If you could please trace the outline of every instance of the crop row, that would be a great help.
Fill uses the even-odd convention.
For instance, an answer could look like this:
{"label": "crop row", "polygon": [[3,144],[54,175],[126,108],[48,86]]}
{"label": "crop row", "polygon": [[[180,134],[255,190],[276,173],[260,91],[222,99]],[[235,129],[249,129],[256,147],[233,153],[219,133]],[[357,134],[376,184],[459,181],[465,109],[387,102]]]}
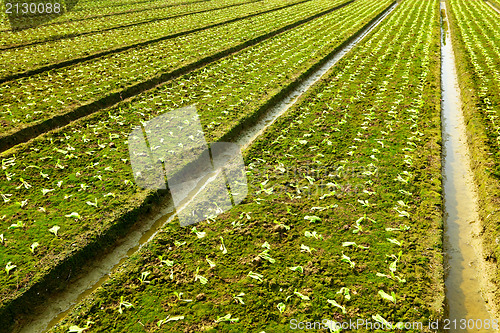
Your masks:
{"label": "crop row", "polygon": [[[484,239],[485,258],[491,262],[496,262],[500,255],[500,234],[498,226],[500,208],[498,202],[500,195],[500,79],[500,41],[498,37],[500,33],[500,25],[499,14],[484,1],[469,1],[453,0],[448,2],[450,13],[451,31],[460,83],[464,114],[468,131],[468,136],[475,178],[479,188],[480,204],[480,212],[483,229],[482,235]],[[500,281],[500,270],[497,270],[496,282]]]}
{"label": "crop row", "polygon": [[[0,53],[0,74],[2,78],[20,72],[35,69],[41,66],[66,60],[84,57],[93,54],[116,48],[132,45],[174,34],[223,23],[235,19],[239,19],[265,12],[282,8],[304,0],[272,0],[264,2],[250,3],[238,7],[222,9],[217,11],[194,14],[163,21],[156,21],[139,26],[107,31],[89,35],[78,36],[74,38],[53,41],[15,49],[6,50]],[[33,57],[34,53],[38,56]]]}
{"label": "crop row", "polygon": [[[42,278],[47,271],[74,251],[83,247],[115,224],[124,213],[141,205],[148,193],[135,187],[131,172],[126,139],[132,128],[141,122],[164,112],[189,104],[196,104],[209,141],[215,141],[225,136],[233,128],[251,117],[271,99],[365,25],[389,5],[389,1],[377,2],[362,0],[343,10],[332,13],[191,73],[109,110],[105,110],[73,123],[69,126],[40,137],[1,155],[4,175],[0,184],[0,191],[3,202],[0,211],[3,244],[0,248],[1,264],[18,266],[8,274],[0,274],[2,303],[17,296]],[[36,250],[29,250],[37,242]]]}
{"label": "crop row", "polygon": [[211,0],[153,0],[149,1],[145,0],[133,0],[115,1],[111,0],[101,1],[87,0],[89,1],[79,0],[77,4],[74,8],[75,11],[86,11],[90,9],[97,9],[100,7],[104,9],[112,8],[121,7],[120,10],[132,10],[140,8],[147,8],[151,5],[171,4],[174,5],[203,2],[213,1]]}
{"label": "crop row", "polygon": [[73,38],[78,35],[94,33],[121,28],[125,26],[144,24],[159,20],[165,20],[184,15],[188,15],[204,11],[211,11],[230,6],[235,6],[248,3],[248,0],[218,0],[216,1],[204,2],[172,7],[171,4],[149,8],[138,12],[135,10],[128,10],[124,12],[120,12],[91,19],[83,19],[79,16],[71,12],[64,17],[69,21],[55,25],[52,24],[22,31],[7,31],[0,34],[3,48],[11,48],[33,44],[56,39]]}
{"label": "crop row", "polygon": [[[68,15],[76,15],[72,12],[84,11],[88,17],[96,17],[102,15],[108,15],[118,11],[146,9],[152,6],[164,5],[180,5],[190,3],[204,2],[209,0],[164,0],[142,1],[130,1],[128,0],[121,3],[113,1],[112,3],[108,2],[84,1],[80,0],[71,11],[60,17],[56,18],[52,21],[49,21],[48,25],[67,21]],[[2,1],[0,4],[1,13],[0,11],[0,32],[11,30],[7,17],[5,14],[5,5]]]}
{"label": "crop row", "polygon": [[104,57],[91,61],[13,81],[0,85],[0,111],[3,121],[2,128],[5,136],[12,131],[50,118],[55,115],[69,112],[80,106],[105,97],[128,86],[142,82],[164,73],[170,72],[206,57],[210,57],[217,53],[273,32],[339,5],[343,0],[334,2],[322,0],[315,0],[291,7],[187,35]]}
{"label": "crop row", "polygon": [[[481,104],[479,109],[491,129],[490,132],[495,143],[496,151],[500,146],[500,123],[497,119],[500,115],[500,69],[499,65],[500,57],[500,42],[496,36],[500,33],[500,22],[496,13],[483,2],[477,1],[452,1],[451,3],[453,12],[457,18],[461,37],[468,56],[468,60],[477,78],[475,82],[478,95]],[[497,173],[500,177],[500,168]]]}
{"label": "crop row", "polygon": [[[228,213],[187,228],[171,223],[137,254],[59,327],[51,332],[65,332],[71,324],[80,327],[90,326],[93,332],[215,331],[220,332],[283,332],[293,328],[291,320],[330,323],[363,320],[379,323],[415,322],[427,327],[428,321],[444,316],[443,266],[441,248],[442,229],[440,163],[439,38],[439,2],[410,0],[400,3],[395,12],[358,47],[354,49],[294,107],[266,131],[263,136],[245,154],[250,187],[247,199]],[[372,331],[364,326],[356,331]]]}

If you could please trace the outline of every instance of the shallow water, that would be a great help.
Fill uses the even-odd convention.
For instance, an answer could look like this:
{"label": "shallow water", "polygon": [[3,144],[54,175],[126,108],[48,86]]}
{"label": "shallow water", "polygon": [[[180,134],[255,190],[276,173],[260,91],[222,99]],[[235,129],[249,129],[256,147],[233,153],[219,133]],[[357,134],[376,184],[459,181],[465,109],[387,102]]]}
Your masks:
{"label": "shallow water", "polygon": [[[441,57],[442,99],[443,168],[445,236],[444,245],[446,256],[446,295],[449,313],[449,332],[493,332],[493,329],[477,329],[480,324],[485,325],[485,320],[492,320],[487,304],[482,295],[484,273],[480,255],[481,251],[479,238],[480,224],[477,194],[470,163],[470,157],[467,144],[466,129],[462,112],[460,94],[451,39],[448,31],[442,31]],[[445,5],[441,2],[441,8],[445,10]],[[464,320],[468,321],[464,327]]]}

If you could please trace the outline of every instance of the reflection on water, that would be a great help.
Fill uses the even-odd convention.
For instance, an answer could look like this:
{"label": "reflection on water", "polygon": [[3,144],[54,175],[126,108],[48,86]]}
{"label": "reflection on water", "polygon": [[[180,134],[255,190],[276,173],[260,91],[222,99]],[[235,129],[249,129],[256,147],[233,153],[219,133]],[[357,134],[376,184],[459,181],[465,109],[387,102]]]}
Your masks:
{"label": "reflection on water", "polygon": [[[442,124],[444,151],[443,175],[445,208],[445,250],[447,254],[447,260],[446,295],[449,308],[449,319],[456,320],[456,329],[454,324],[450,324],[450,332],[494,332],[490,329],[479,329],[469,321],[471,329],[460,329],[463,323],[462,319],[472,319],[476,325],[485,324],[485,320],[491,320],[486,303],[481,294],[481,274],[484,274],[478,260],[480,258],[475,246],[479,241],[477,237],[480,225],[477,196],[471,169],[467,145],[466,130],[462,112],[453,52],[450,36],[448,32],[444,32],[446,40],[442,44],[442,66],[441,70],[442,78]],[[442,2],[442,9],[446,8]]]}

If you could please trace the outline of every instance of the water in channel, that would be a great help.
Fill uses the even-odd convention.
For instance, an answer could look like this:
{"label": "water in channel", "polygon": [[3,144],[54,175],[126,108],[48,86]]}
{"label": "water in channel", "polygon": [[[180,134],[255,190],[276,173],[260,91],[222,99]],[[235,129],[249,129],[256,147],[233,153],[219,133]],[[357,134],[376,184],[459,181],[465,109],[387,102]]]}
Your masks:
{"label": "water in channel", "polygon": [[[118,241],[116,246],[108,252],[95,259],[92,263],[81,272],[78,277],[73,279],[70,286],[59,294],[50,296],[45,305],[41,309],[36,309],[30,318],[26,318],[24,325],[15,332],[18,333],[30,333],[37,332],[44,333],[63,319],[73,308],[77,304],[88,296],[109,279],[109,275],[118,269],[124,262],[157,234],[166,223],[170,223],[175,217],[175,212],[181,210],[183,206],[175,208],[171,201],[167,201],[156,214],[145,218],[134,226],[134,230]],[[240,133],[235,142],[244,150],[269,127],[277,118],[283,114],[310,88],[369,33],[374,29],[397,7],[397,2],[385,11],[383,15],[360,32],[351,42],[334,54],[317,70],[308,77],[273,107],[268,110],[257,122]],[[185,206],[207,185],[215,178],[216,174],[208,174],[198,185],[186,192]]]}
{"label": "water in channel", "polygon": [[[488,305],[483,296],[485,286],[484,273],[484,268],[481,256],[481,241],[479,237],[480,223],[477,194],[472,171],[467,143],[466,128],[463,116],[454,55],[449,31],[443,28],[441,46],[442,129],[443,145],[443,176],[445,219],[445,234],[444,245],[446,256],[446,278],[445,282],[449,321],[445,321],[447,332],[495,332],[493,328],[485,329],[486,323],[491,323],[492,319]],[[446,7],[443,1],[440,7],[446,11]]]}

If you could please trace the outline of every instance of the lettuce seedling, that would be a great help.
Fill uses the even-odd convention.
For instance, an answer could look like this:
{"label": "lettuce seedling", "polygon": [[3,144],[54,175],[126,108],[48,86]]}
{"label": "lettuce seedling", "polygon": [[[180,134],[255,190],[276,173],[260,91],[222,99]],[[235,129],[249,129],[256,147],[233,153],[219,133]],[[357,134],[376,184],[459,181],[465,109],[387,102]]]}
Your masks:
{"label": "lettuce seedling", "polygon": [[323,236],[319,234],[318,235],[316,231],[311,232],[307,231],[305,231],[305,237],[314,237],[316,239],[323,239]]}
{"label": "lettuce seedling", "polygon": [[379,296],[386,300],[387,300],[394,303],[395,305],[396,301],[396,296],[394,292],[391,292],[391,295],[388,294],[382,290],[379,290],[378,295],[379,293]]}
{"label": "lettuce seedling", "polygon": [[210,268],[212,268],[216,266],[216,265],[213,261],[208,258],[208,256],[206,256],[206,260],[210,266]]}
{"label": "lettuce seedling", "polygon": [[164,324],[170,321],[174,321],[183,320],[185,317],[181,315],[179,316],[168,316],[164,319],[160,320],[157,322],[157,326],[160,327]]}
{"label": "lettuce seedling", "polygon": [[35,242],[31,244],[30,249],[31,253],[34,254],[36,247],[40,246],[39,245],[39,243],[37,242]]}
{"label": "lettuce seedling", "polygon": [[20,186],[16,187],[16,189],[19,189],[24,186],[26,190],[27,189],[28,189],[32,187],[29,183],[28,183],[22,178],[20,178],[21,184]]}
{"label": "lettuce seedling", "polygon": [[301,244],[301,248],[300,246],[301,252],[305,252],[312,253],[312,251],[318,251],[314,248],[312,248],[303,244]]}
{"label": "lettuce seedling", "polygon": [[386,327],[391,327],[390,323],[385,319],[378,314],[376,315],[372,315],[372,319],[373,319],[378,322],[382,324]]}
{"label": "lettuce seedling", "polygon": [[365,246],[359,245],[355,242],[343,242],[342,245],[344,247],[354,246],[354,247],[362,249],[367,249],[370,248]]}
{"label": "lettuce seedling", "polygon": [[270,251],[267,249],[257,255],[260,257],[263,259],[264,259],[270,262],[271,263],[275,263],[275,259],[274,259],[270,256],[268,252]]}
{"label": "lettuce seedling", "polygon": [[[333,204],[325,207],[321,207],[317,206],[313,207],[310,209],[311,211],[316,210],[321,211],[329,209],[337,208],[338,206],[337,204]],[[330,182],[329,184],[331,184]],[[328,187],[328,184],[327,185]]]}
{"label": "lettuce seedling", "polygon": [[296,266],[294,267],[289,267],[290,270],[295,271],[300,271],[300,273],[303,273],[304,271],[302,266]]}
{"label": "lettuce seedling", "polygon": [[350,289],[346,287],[342,287],[337,293],[338,294],[342,294],[346,300],[350,300],[351,298],[350,293]]}
{"label": "lettuce seedling", "polygon": [[122,306],[126,308],[125,309],[131,308],[135,307],[130,302],[124,301],[124,297],[122,296],[121,296],[119,305],[118,310],[118,311],[121,315],[123,312]]}
{"label": "lettuce seedling", "polygon": [[317,216],[305,216],[304,219],[309,221],[313,223],[316,222],[321,222],[321,218]]}
{"label": "lettuce seedling", "polygon": [[94,202],[88,201],[86,203],[87,205],[92,206],[97,208],[98,206],[97,198],[94,198]]}
{"label": "lettuce seedling", "polygon": [[228,313],[226,316],[220,317],[217,318],[216,323],[223,322],[238,322],[239,320],[239,318],[231,318],[231,314]]}
{"label": "lettuce seedling", "polygon": [[24,228],[25,224],[24,222],[20,221],[19,221],[15,224],[10,224],[12,225],[8,227],[8,229],[23,228]]}
{"label": "lettuce seedling", "polygon": [[25,199],[25,200],[18,202],[15,203],[17,204],[21,207],[19,208],[24,208],[28,203],[28,199]]}
{"label": "lettuce seedling", "polygon": [[387,238],[387,240],[391,243],[395,244],[401,247],[403,242],[398,241],[397,239]]}
{"label": "lettuce seedling", "polygon": [[55,225],[53,227],[48,230],[48,231],[52,233],[57,237],[58,237],[58,231],[60,228],[59,226]]}
{"label": "lettuce seedling", "polygon": [[341,261],[346,262],[350,264],[351,268],[354,268],[355,267],[355,263],[352,261],[351,261],[350,257],[349,257],[342,253],[342,257]]}
{"label": "lettuce seedling", "polygon": [[141,282],[141,284],[149,284],[152,282],[147,280],[146,281],[147,276],[151,275],[150,274],[150,272],[148,271],[144,272],[142,272],[140,277],[138,278]]}
{"label": "lettuce seedling", "polygon": [[406,225],[402,225],[398,228],[385,228],[385,230],[389,232],[396,231],[406,231],[410,229],[410,227]]}
{"label": "lettuce seedling", "polygon": [[164,260],[163,257],[164,256],[158,256],[158,258],[162,264],[164,264],[168,266],[168,267],[172,267],[174,263],[174,261],[168,259]]}
{"label": "lettuce seedling", "polygon": [[248,274],[248,276],[252,278],[260,281],[261,282],[263,281],[263,277],[265,277],[261,274],[250,271]]}
{"label": "lettuce seedling", "polygon": [[344,306],[342,306],[339,304],[334,300],[327,299],[329,300],[326,301],[336,307],[340,308],[341,309],[343,314],[346,314],[346,310]]}
{"label": "lettuce seedling", "polygon": [[81,218],[80,214],[76,212],[72,212],[71,214],[65,215],[65,217],[72,218],[81,219]]}
{"label": "lettuce seedling", "polygon": [[199,232],[196,227],[193,227],[191,230],[191,232],[196,234],[199,239],[204,238],[206,236],[206,232]]}
{"label": "lettuce seedling", "polygon": [[3,199],[5,204],[6,203],[10,201],[9,197],[13,196],[11,195],[13,194],[4,194],[0,193],[0,195]]}
{"label": "lettuce seedling", "polygon": [[192,299],[181,299],[181,298],[183,294],[183,292],[180,292],[174,291],[174,293],[179,301],[190,302],[192,302]]}
{"label": "lettuce seedling", "polygon": [[234,298],[236,302],[244,305],[245,304],[242,297],[245,296],[245,293],[241,293],[235,296],[233,294],[233,300]]}
{"label": "lettuce seedling", "polygon": [[201,285],[202,284],[206,284],[208,281],[208,279],[204,277],[203,276],[198,274],[199,272],[199,267],[197,267],[195,275],[195,277],[194,281],[200,280]]}
{"label": "lettuce seedling", "polygon": [[296,295],[302,299],[303,300],[310,301],[310,298],[307,296],[302,294],[296,290],[294,292],[295,296]]}
{"label": "lettuce seedling", "polygon": [[13,264],[9,261],[6,266],[5,268],[7,275],[9,275],[11,271],[15,269],[17,266]]}
{"label": "lettuce seedling", "polygon": [[227,254],[228,251],[227,250],[224,244],[224,241],[222,236],[220,236],[221,241],[220,250],[221,250],[223,254]]}
{"label": "lettuce seedling", "polygon": [[54,191],[54,189],[42,189],[41,192],[42,190],[42,195],[44,196],[49,193]]}

